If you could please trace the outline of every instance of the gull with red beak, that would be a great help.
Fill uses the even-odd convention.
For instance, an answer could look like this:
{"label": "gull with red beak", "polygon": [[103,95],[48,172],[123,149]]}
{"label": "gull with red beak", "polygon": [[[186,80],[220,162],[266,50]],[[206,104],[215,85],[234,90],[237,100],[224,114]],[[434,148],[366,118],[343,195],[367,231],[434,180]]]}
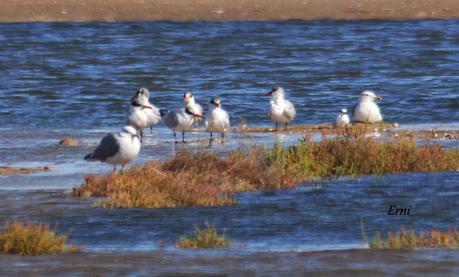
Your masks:
{"label": "gull with red beak", "polygon": [[158,108],[153,105],[149,102],[149,93],[148,89],[144,88],[139,88],[136,92],[131,98],[130,113],[128,119],[128,124],[134,127],[140,131],[141,137],[143,137],[143,132],[144,128],[153,126],[159,123],[161,118],[160,113]]}
{"label": "gull with red beak", "polygon": [[205,125],[208,132],[210,132],[210,137],[209,142],[211,143],[213,138],[212,137],[214,132],[220,133],[222,138],[222,143],[224,142],[224,138],[225,134],[230,130],[230,118],[228,114],[221,106],[221,98],[217,96],[212,98],[210,102],[209,111]]}
{"label": "gull with red beak", "polygon": [[177,109],[169,111],[162,109],[161,108],[160,113],[163,118],[166,125],[173,131],[175,142],[178,143],[176,133],[177,131],[182,132],[182,142],[185,143],[185,132],[189,130],[196,124],[196,120],[202,118],[202,107],[198,104],[195,103],[194,98],[190,92],[186,92],[184,96],[184,101],[185,107],[181,109]]}
{"label": "gull with red beak", "polygon": [[289,101],[284,98],[284,89],[281,87],[275,87],[268,93],[265,95],[271,97],[270,102],[270,109],[268,115],[272,121],[274,121],[276,125],[276,131],[278,131],[278,123],[285,124],[285,130],[287,130],[287,124],[295,119],[296,111],[294,105]]}
{"label": "gull with red beak", "polygon": [[118,133],[110,133],[105,136],[94,151],[87,155],[83,158],[88,161],[99,161],[115,165],[113,171],[116,172],[116,165],[121,165],[121,170],[123,172],[124,166],[136,158],[140,151],[141,145],[139,131],[132,126],[124,126],[122,132]]}
{"label": "gull with red beak", "polygon": [[[194,114],[202,115],[203,113],[203,109],[201,105],[195,102],[195,100],[194,96],[191,91],[189,91],[184,94],[184,105],[187,107],[189,107],[189,110]],[[201,120],[201,117],[196,117],[193,119],[194,123],[193,125],[196,127],[198,126]]]}
{"label": "gull with red beak", "polygon": [[359,99],[359,103],[354,106],[352,112],[352,122],[363,123],[371,123],[369,124],[375,123],[382,122],[383,118],[381,114],[378,105],[374,102],[382,99],[382,97],[375,95],[374,91],[366,90],[361,93]]}

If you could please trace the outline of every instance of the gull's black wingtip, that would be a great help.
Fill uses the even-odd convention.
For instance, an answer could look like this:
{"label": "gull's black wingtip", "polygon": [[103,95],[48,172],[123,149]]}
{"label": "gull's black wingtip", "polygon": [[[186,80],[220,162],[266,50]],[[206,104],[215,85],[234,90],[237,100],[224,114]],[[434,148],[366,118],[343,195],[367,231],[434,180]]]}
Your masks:
{"label": "gull's black wingtip", "polygon": [[88,161],[91,160],[92,156],[92,153],[89,154],[84,157],[84,160]]}

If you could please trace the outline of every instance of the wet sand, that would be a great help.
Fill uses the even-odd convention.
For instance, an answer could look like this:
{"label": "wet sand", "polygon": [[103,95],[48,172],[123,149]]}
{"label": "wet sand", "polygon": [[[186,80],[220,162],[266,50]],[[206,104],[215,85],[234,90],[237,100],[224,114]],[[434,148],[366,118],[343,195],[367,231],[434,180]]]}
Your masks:
{"label": "wet sand", "polygon": [[46,172],[51,171],[50,167],[46,166],[42,167],[18,167],[4,166],[0,166],[0,176],[3,175],[21,175],[32,174],[42,172]]}
{"label": "wet sand", "polygon": [[159,276],[213,276],[217,275],[232,276],[277,276],[287,274],[291,276],[341,276],[345,275],[360,276],[453,276],[459,274],[459,267],[457,261],[459,257],[459,251],[449,250],[403,251],[380,251],[363,249],[361,250],[345,250],[310,252],[266,252],[250,253],[233,250],[223,251],[181,251],[180,253],[167,251],[110,253],[90,253],[57,255],[34,257],[6,256],[0,256],[0,275],[5,276],[28,275],[35,276],[54,276],[66,274],[99,276],[114,275]]}
{"label": "wet sand", "polygon": [[292,20],[296,19],[309,20],[323,19],[340,20],[369,19],[389,19],[394,20],[459,18],[459,0],[453,0],[314,0],[292,0],[288,1],[268,0],[236,0],[232,1],[218,0],[81,0],[25,0],[21,1],[13,0],[1,0],[0,5],[0,22],[32,22],[39,21],[44,22],[85,21],[147,21],[166,20],[179,21],[202,20]]}

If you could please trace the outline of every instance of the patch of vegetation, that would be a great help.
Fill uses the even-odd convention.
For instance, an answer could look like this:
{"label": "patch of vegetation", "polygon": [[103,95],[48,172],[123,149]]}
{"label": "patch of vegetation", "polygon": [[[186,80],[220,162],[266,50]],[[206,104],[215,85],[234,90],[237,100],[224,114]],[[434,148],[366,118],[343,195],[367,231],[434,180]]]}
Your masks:
{"label": "patch of vegetation", "polygon": [[386,174],[404,172],[450,171],[459,169],[459,151],[455,149],[444,149],[440,145],[428,143],[417,147],[415,138],[393,138],[387,141],[376,140],[357,134],[346,134],[346,135],[316,142],[306,138],[296,146],[286,147],[276,144],[272,149],[256,148],[246,151],[233,151],[220,158],[216,153],[182,151],[170,160],[163,162],[150,162],[141,167],[136,167],[123,174],[110,174],[105,176],[87,175],[83,184],[73,190],[73,195],[86,197],[95,196],[104,198],[98,202],[105,208],[149,208],[230,205],[236,203],[235,194],[241,192],[267,190],[289,189],[311,179],[372,174]]}
{"label": "patch of vegetation", "polygon": [[203,248],[226,248],[230,246],[230,240],[227,239],[224,234],[219,234],[215,228],[207,223],[206,222],[206,227],[201,229],[196,227],[193,235],[189,236],[181,237],[177,243],[177,247],[182,248],[190,249]]}
{"label": "patch of vegetation", "polygon": [[25,224],[17,221],[11,221],[6,223],[4,230],[0,234],[0,254],[22,255],[27,256],[31,256],[47,254],[70,253],[78,251],[78,248],[73,245],[66,247],[67,235],[58,235],[46,225],[34,222]]}
{"label": "patch of vegetation", "polygon": [[417,233],[412,231],[402,229],[395,233],[388,232],[386,240],[382,239],[380,234],[378,232],[374,239],[370,243],[370,247],[374,249],[409,249],[432,248],[459,248],[459,231],[453,231],[449,230],[444,232],[442,231],[435,230],[428,232]]}

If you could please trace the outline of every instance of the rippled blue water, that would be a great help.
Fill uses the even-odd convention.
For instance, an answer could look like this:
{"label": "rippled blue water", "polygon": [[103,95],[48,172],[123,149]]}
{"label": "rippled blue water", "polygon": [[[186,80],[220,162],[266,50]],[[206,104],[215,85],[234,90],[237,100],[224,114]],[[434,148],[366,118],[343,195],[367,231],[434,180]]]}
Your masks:
{"label": "rippled blue water", "polygon": [[[158,241],[164,241],[168,247],[174,249],[175,242],[179,237],[193,232],[193,225],[201,226],[207,221],[226,233],[237,247],[249,251],[273,251],[354,248],[369,247],[364,236],[373,237],[376,232],[396,231],[403,226],[409,229],[423,230],[455,228],[459,224],[458,203],[459,173],[439,173],[437,174],[400,174],[376,178],[368,177],[346,180],[335,180],[328,182],[310,183],[293,190],[242,194],[239,196],[240,204],[232,206],[221,207],[159,209],[102,209],[93,206],[94,199],[86,200],[64,196],[61,192],[14,192],[0,191],[0,227],[4,221],[14,219],[32,219],[47,222],[64,232],[69,231],[71,240],[92,250],[147,250],[158,249]],[[394,204],[401,208],[411,207],[409,216],[388,216],[389,207]],[[361,227],[361,220],[363,220],[363,233]]]}
{"label": "rippled blue water", "polygon": [[340,107],[352,107],[362,89],[372,89],[384,97],[381,106],[386,120],[404,123],[459,122],[458,76],[459,50],[459,32],[457,20],[437,21],[385,22],[360,21],[352,22],[317,21],[211,23],[207,22],[179,23],[158,22],[152,23],[62,23],[0,24],[0,126],[14,128],[44,126],[49,128],[119,126],[125,119],[128,99],[139,86],[149,87],[152,92],[152,102],[161,107],[180,106],[183,91],[193,90],[198,101],[206,106],[211,96],[220,94],[235,123],[242,118],[248,118],[250,124],[266,124],[267,99],[263,94],[275,85],[282,85],[298,108],[298,123],[318,123],[332,120]]}
{"label": "rippled blue water", "polygon": [[[368,247],[359,227],[362,217],[368,237],[380,232],[397,230],[399,226],[420,230],[456,228],[458,222],[458,172],[402,175],[335,180],[307,184],[294,190],[244,194],[239,195],[240,204],[230,207],[108,210],[94,207],[94,199],[72,198],[61,192],[81,183],[83,174],[108,172],[108,166],[82,161],[83,156],[93,149],[105,132],[118,130],[125,121],[130,96],[138,87],[145,86],[152,91],[152,103],[167,108],[181,106],[183,91],[192,90],[200,103],[206,106],[211,96],[220,95],[235,124],[244,118],[254,125],[269,125],[267,117],[268,100],[264,94],[273,86],[282,85],[298,110],[297,124],[331,122],[340,108],[353,106],[362,90],[371,89],[384,98],[380,105],[386,120],[425,129],[442,124],[449,129],[457,129],[459,121],[459,37],[458,20],[437,21],[383,22],[363,21],[348,22],[318,21],[262,22],[124,23],[0,24],[0,165],[27,166],[50,165],[52,172],[22,176],[0,176],[0,225],[11,219],[38,220],[48,223],[62,232],[69,232],[71,242],[85,245],[89,251],[157,250],[159,240],[165,241],[173,257],[177,251],[173,246],[177,238],[192,231],[192,226],[208,221],[227,234],[243,252],[284,251]],[[146,136],[138,162],[168,157],[180,149],[200,147],[199,143],[178,146],[168,143],[172,138],[168,130],[160,126]],[[271,145],[275,139],[288,144],[295,143],[302,134],[231,134],[225,146],[216,146],[211,150],[224,151],[255,143]],[[410,217],[387,217],[387,209],[392,204],[414,207]],[[58,140],[73,135],[84,143],[79,147],[58,146]],[[194,139],[206,140],[208,134],[194,133]],[[458,147],[456,139],[448,147]]]}

